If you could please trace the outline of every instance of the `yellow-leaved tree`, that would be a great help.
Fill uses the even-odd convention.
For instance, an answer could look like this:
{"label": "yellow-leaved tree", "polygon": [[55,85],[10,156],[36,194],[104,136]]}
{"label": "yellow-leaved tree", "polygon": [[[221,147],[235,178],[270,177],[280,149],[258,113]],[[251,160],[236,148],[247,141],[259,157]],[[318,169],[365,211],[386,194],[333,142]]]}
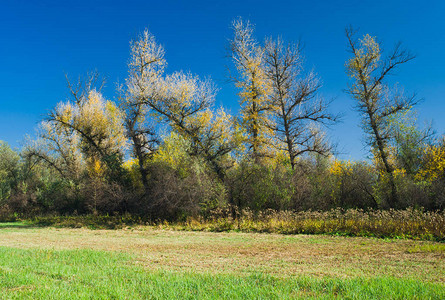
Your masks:
{"label": "yellow-leaved tree", "polygon": [[85,161],[90,174],[98,177],[107,176],[114,181],[118,181],[122,179],[122,162],[124,153],[126,146],[126,138],[123,125],[123,113],[112,101],[106,100],[98,90],[90,87],[89,89],[80,93],[71,88],[75,101],[62,102],[58,104],[56,108],[50,112],[45,124],[47,135],[59,135],[69,137],[71,142],[67,144],[73,147],[77,147],[76,151],[81,153]]}
{"label": "yellow-leaved tree", "polygon": [[273,124],[272,115],[274,108],[274,104],[269,99],[270,89],[271,85],[265,71],[265,55],[264,48],[259,45],[253,36],[253,25],[248,21],[244,21],[240,18],[232,22],[232,27],[234,36],[230,42],[231,57],[236,69],[236,76],[231,76],[233,81],[240,91],[238,95],[240,98],[242,126],[246,134],[246,143],[252,159],[257,163],[261,162],[264,158],[273,156],[274,149],[273,144],[273,138],[274,132],[271,126]]}
{"label": "yellow-leaved tree", "polygon": [[179,134],[190,143],[189,154],[202,157],[223,181],[225,177],[225,170],[229,165],[230,153],[239,146],[239,136],[234,129],[236,124],[232,117],[221,109],[215,112],[214,105],[216,89],[210,79],[201,80],[198,76],[180,71],[166,75],[163,68],[166,63],[163,57],[164,53],[161,47],[157,45],[152,35],[145,31],[138,41],[132,44],[131,53],[131,69],[127,83],[127,88],[132,99],[131,107],[141,107],[140,118],[153,118],[164,126],[164,131],[173,130]]}
{"label": "yellow-leaved tree", "polygon": [[420,181],[427,181],[429,184],[437,180],[445,178],[445,151],[444,140],[440,144],[436,145],[432,145],[425,147],[423,155],[423,162],[422,166],[418,172],[415,176],[416,179]]}
{"label": "yellow-leaved tree", "polygon": [[149,192],[149,187],[148,178],[149,172],[147,168],[148,161],[152,158],[158,147],[160,141],[156,130],[156,126],[150,115],[150,108],[145,104],[147,98],[153,98],[159,81],[163,75],[166,64],[163,47],[156,42],[155,37],[145,30],[138,39],[130,42],[130,59],[128,65],[128,76],[123,86],[119,86],[119,93],[118,102],[125,115],[124,122],[126,133],[130,141],[133,156],[136,160],[141,181],[147,196]]}

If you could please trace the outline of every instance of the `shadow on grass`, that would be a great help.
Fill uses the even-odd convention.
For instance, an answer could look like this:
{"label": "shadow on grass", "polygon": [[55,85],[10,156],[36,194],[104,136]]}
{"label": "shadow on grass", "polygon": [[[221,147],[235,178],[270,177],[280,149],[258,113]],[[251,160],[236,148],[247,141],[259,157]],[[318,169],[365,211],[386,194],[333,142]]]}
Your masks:
{"label": "shadow on grass", "polygon": [[39,224],[27,222],[19,221],[15,222],[0,222],[0,230],[5,229],[18,229],[16,228],[25,229],[31,229],[40,228],[49,227],[52,225],[50,224]]}
{"label": "shadow on grass", "polygon": [[0,224],[0,229],[10,228],[14,229],[24,228],[24,229],[52,227],[61,228],[77,228],[100,229],[120,229],[126,226],[143,225],[149,224],[140,218],[128,215],[121,216],[97,215],[82,215],[80,216],[42,216],[34,217],[30,219],[4,220]]}

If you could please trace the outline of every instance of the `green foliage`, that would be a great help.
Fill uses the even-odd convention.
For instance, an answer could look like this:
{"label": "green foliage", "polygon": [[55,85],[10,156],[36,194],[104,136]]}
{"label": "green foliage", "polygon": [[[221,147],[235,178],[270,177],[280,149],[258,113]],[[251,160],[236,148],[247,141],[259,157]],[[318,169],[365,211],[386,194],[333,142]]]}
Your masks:
{"label": "green foliage", "polygon": [[12,190],[16,188],[19,183],[20,169],[20,158],[18,154],[9,147],[9,145],[4,142],[0,141],[0,204],[10,197]]}
{"label": "green foliage", "polygon": [[422,159],[424,150],[431,140],[431,130],[430,128],[423,130],[419,129],[416,123],[417,123],[416,112],[412,110],[409,110],[405,112],[399,113],[391,118],[389,125],[393,133],[394,138],[392,142],[392,148],[394,160],[394,163],[398,169],[403,169],[409,175],[416,175],[422,166]]}
{"label": "green foliage", "polygon": [[29,224],[40,226],[51,226],[69,228],[78,228],[103,229],[115,229],[122,228],[128,226],[145,224],[149,221],[143,219],[139,216],[133,216],[128,214],[122,215],[91,215],[71,216],[38,216],[33,218],[29,220]]}
{"label": "green foliage", "polygon": [[241,163],[230,175],[230,183],[232,190],[233,203],[242,209],[247,207],[256,211],[263,210],[268,208],[275,209],[285,209],[291,207],[292,196],[294,192],[294,188],[292,180],[292,171],[288,168],[281,165],[271,166],[267,166],[255,164]]}

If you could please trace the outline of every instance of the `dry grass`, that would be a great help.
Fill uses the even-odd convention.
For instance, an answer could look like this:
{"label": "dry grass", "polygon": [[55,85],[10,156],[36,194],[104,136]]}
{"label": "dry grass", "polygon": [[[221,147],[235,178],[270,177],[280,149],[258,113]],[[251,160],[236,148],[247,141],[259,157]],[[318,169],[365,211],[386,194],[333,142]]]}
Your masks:
{"label": "dry grass", "polygon": [[153,227],[139,227],[131,229],[111,230],[98,230],[39,227],[21,228],[13,227],[0,228],[0,246],[23,248],[66,249],[88,249],[129,252],[136,255],[138,263],[152,270],[193,271],[206,273],[249,274],[255,272],[263,272],[276,276],[305,275],[347,278],[359,276],[387,276],[420,279],[425,281],[441,283],[445,283],[445,249],[441,243],[421,241],[369,238],[355,237],[356,238],[330,236],[262,234],[258,233],[239,233],[189,232],[157,229]]}
{"label": "dry grass", "polygon": [[235,208],[226,207],[216,209],[208,213],[205,218],[201,216],[188,218],[186,222],[177,222],[169,223],[144,219],[138,216],[126,215],[112,215],[50,216],[37,216],[27,221],[37,225],[78,228],[83,227],[109,229],[123,228],[129,225],[151,225],[155,224],[172,229],[181,230],[222,232],[227,231],[260,232],[287,234],[330,234],[335,235],[392,238],[405,238],[438,241],[445,241],[445,211],[426,211],[410,208],[403,210],[387,210],[335,209],[328,211],[304,211],[300,212],[267,210],[255,213],[247,209],[239,210]]}
{"label": "dry grass", "polygon": [[173,227],[189,230],[219,231],[236,230],[247,232],[263,232],[291,234],[328,234],[354,236],[397,238],[406,238],[441,241],[445,241],[445,211],[427,212],[411,208],[403,210],[370,210],[366,211],[359,209],[335,209],[328,211],[305,211],[299,212],[266,210],[256,214],[248,210],[239,211],[235,208],[237,218],[233,218],[229,208],[215,210],[208,218],[189,219],[187,223],[179,224]]}

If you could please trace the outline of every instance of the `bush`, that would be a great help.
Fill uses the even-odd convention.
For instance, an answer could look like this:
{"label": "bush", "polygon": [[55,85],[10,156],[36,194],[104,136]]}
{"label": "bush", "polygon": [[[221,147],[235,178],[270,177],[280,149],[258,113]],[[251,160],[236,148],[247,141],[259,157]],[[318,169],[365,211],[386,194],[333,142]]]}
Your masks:
{"label": "bush", "polygon": [[149,165],[149,171],[150,175],[149,182],[149,194],[142,198],[132,200],[129,211],[135,213],[149,216],[153,219],[180,220],[190,216],[197,216],[226,203],[227,199],[227,194],[225,188],[199,161],[194,161],[186,171],[175,169],[163,162],[154,162]]}
{"label": "bush", "polygon": [[377,200],[374,194],[374,190],[373,188],[377,180],[377,176],[370,165],[361,162],[355,163],[334,161],[331,167],[329,176],[331,180],[331,187],[332,191],[330,194],[332,207],[353,208],[377,208],[378,206]]}
{"label": "bush", "polygon": [[292,205],[292,198],[295,192],[295,187],[293,183],[293,179],[291,170],[281,165],[271,167],[256,164],[242,163],[230,173],[229,183],[232,189],[232,203],[241,208],[249,208],[255,211],[267,209],[289,209]]}

